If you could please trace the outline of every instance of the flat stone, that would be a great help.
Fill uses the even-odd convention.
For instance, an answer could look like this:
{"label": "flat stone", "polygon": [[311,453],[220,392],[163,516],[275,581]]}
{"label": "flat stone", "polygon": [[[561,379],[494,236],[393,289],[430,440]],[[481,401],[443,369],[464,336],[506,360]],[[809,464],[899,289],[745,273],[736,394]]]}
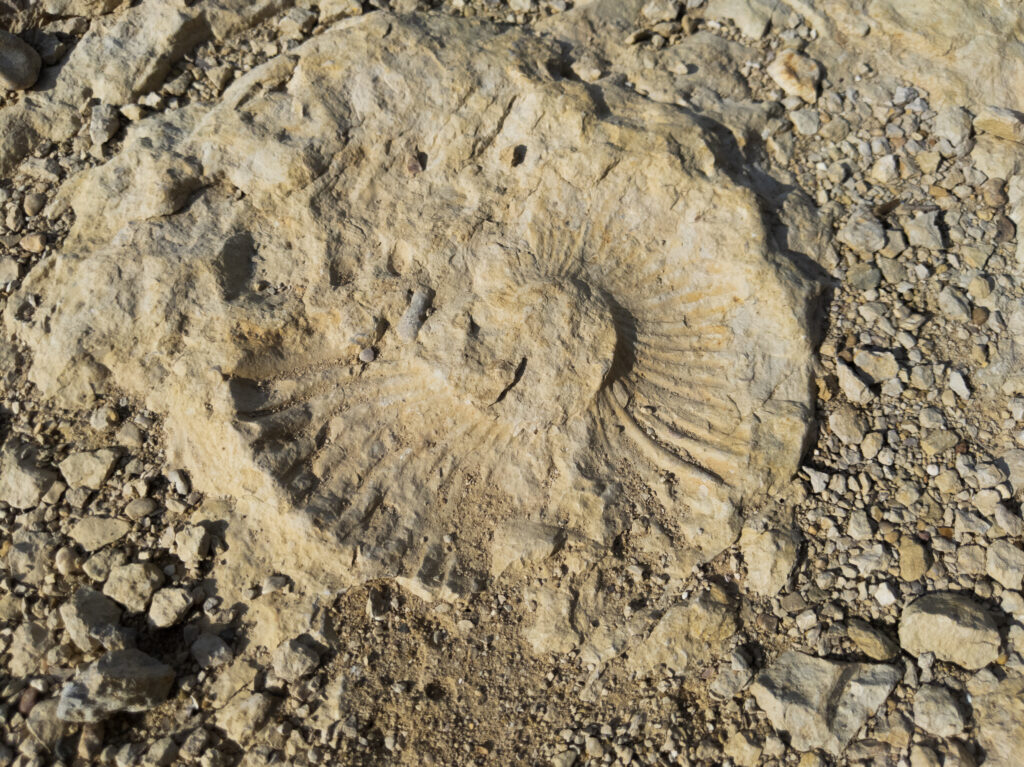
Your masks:
{"label": "flat stone", "polygon": [[102,646],[108,649],[118,649],[124,646],[124,638],[120,628],[121,608],[110,599],[99,592],[87,587],[80,587],[69,601],[60,607],[60,614],[63,620],[65,629],[72,640],[82,652],[93,652]]}
{"label": "flat stone", "polygon": [[1024,114],[1011,109],[993,106],[986,106],[980,109],[973,122],[975,130],[992,135],[998,138],[1024,144]]}
{"label": "flat stone", "polygon": [[125,515],[131,519],[137,521],[155,512],[159,507],[156,501],[151,498],[136,498],[127,504],[124,510]]}
{"label": "flat stone", "polygon": [[870,716],[882,705],[902,676],[896,666],[833,662],[789,650],[759,674],[751,688],[751,693],[776,730],[787,732],[795,749],[805,751],[820,748],[833,755],[839,755]]}
{"label": "flat stone", "polygon": [[51,486],[58,478],[58,474],[52,470],[39,467],[34,460],[34,449],[9,439],[0,450],[0,500],[17,509],[25,509],[37,506]]}
{"label": "flat stone", "polygon": [[190,653],[202,669],[210,669],[218,667],[230,662],[233,657],[233,653],[227,643],[219,636],[209,633],[203,633],[190,645]]}
{"label": "flat stone", "polygon": [[859,211],[851,215],[848,221],[837,233],[837,238],[855,252],[862,255],[871,255],[883,249],[886,244],[886,238],[885,229],[875,216],[869,212]]}
{"label": "flat stone", "polygon": [[857,349],[854,353],[854,363],[859,370],[866,375],[870,383],[879,383],[897,376],[900,370],[900,366],[892,352]]}
{"label": "flat stone", "polygon": [[987,574],[1005,588],[1016,590],[1020,590],[1024,579],[1024,551],[1006,540],[999,539],[989,544],[987,552],[986,569]]}
{"label": "flat stone", "polygon": [[173,668],[136,649],[125,649],[109,652],[75,676],[61,691],[58,714],[62,720],[74,722],[98,722],[117,712],[141,712],[151,709],[166,699],[175,678]]}
{"label": "flat stone", "polygon": [[881,270],[871,263],[860,263],[852,266],[847,273],[846,278],[850,286],[860,291],[867,291],[875,289],[881,284],[882,276]]}
{"label": "flat stone", "polygon": [[916,581],[922,578],[931,566],[931,557],[926,547],[921,541],[909,536],[901,536],[899,543],[899,562],[901,579],[908,582]]}
{"label": "flat stone", "polygon": [[75,489],[83,487],[93,490],[98,490],[110,475],[121,456],[121,450],[114,448],[106,448],[98,450],[74,453],[65,458],[58,466],[65,480],[70,488]]}
{"label": "flat stone", "polygon": [[892,659],[899,651],[899,645],[883,632],[875,628],[865,621],[858,618],[853,618],[848,621],[847,630],[848,635],[860,651],[874,660],[884,661]]}
{"label": "flat stone", "polygon": [[927,732],[942,737],[950,737],[961,733],[965,725],[964,717],[954,697],[946,687],[938,684],[923,685],[915,692],[913,710],[915,724]]}
{"label": "flat stone", "polygon": [[852,367],[841,360],[836,361],[837,375],[841,389],[850,401],[857,404],[866,404],[874,398],[874,394],[867,385],[859,376]]}
{"label": "flat stone", "polygon": [[131,528],[131,524],[125,520],[111,517],[89,516],[78,521],[69,532],[69,537],[78,543],[88,552],[92,552],[121,539]]}
{"label": "flat stone", "polygon": [[937,223],[938,210],[925,213],[920,213],[903,223],[903,230],[911,246],[920,247],[937,251],[943,247],[943,237]]}
{"label": "flat stone", "polygon": [[784,587],[797,560],[799,536],[791,531],[773,530],[759,532],[744,527],[740,539],[740,549],[747,568],[747,586],[755,592],[764,596],[774,596]]}
{"label": "flat stone", "polygon": [[971,704],[977,740],[985,752],[985,767],[1019,767],[1021,755],[1024,751],[1024,677],[1018,672],[1012,673],[1002,680],[996,678],[991,672],[981,671],[969,680],[967,689],[971,697]]}
{"label": "flat stone", "polygon": [[844,444],[851,445],[859,445],[864,438],[867,431],[867,422],[861,414],[848,405],[842,405],[828,417],[829,427]]}
{"label": "flat stone", "polygon": [[926,433],[921,440],[921,446],[924,453],[928,456],[936,455],[950,449],[956,445],[960,440],[959,436],[955,432],[945,429],[936,429]]}
{"label": "flat stone", "polygon": [[153,594],[148,613],[150,621],[153,625],[159,628],[165,628],[176,624],[187,612],[193,603],[192,597],[187,590],[180,588],[165,588],[157,591]]}
{"label": "flat stone", "polygon": [[949,592],[937,592],[920,597],[904,609],[899,623],[899,638],[902,649],[914,656],[932,652],[939,660],[951,662],[968,669],[979,669],[995,661],[1000,652],[1001,640],[995,620],[985,607],[965,594]]}
{"label": "flat stone", "polygon": [[313,672],[319,664],[319,655],[315,650],[296,639],[291,639],[280,645],[273,653],[272,662],[275,674],[286,681],[296,682]]}
{"label": "flat stone", "polygon": [[162,571],[149,562],[121,565],[112,568],[103,588],[103,593],[134,612],[145,612],[150,598],[165,579]]}

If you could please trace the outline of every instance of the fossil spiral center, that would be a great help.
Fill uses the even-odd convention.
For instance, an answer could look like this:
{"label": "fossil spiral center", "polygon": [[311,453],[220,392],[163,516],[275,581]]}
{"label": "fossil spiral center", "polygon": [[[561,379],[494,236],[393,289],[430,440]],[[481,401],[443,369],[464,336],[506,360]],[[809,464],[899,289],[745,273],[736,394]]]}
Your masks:
{"label": "fossil spiral center", "polygon": [[602,387],[612,363],[616,344],[615,324],[607,302],[582,280],[570,278],[538,278],[500,286],[481,295],[471,295],[432,316],[422,340],[431,362],[453,388],[481,410],[511,423],[518,430],[560,425],[589,406]]}

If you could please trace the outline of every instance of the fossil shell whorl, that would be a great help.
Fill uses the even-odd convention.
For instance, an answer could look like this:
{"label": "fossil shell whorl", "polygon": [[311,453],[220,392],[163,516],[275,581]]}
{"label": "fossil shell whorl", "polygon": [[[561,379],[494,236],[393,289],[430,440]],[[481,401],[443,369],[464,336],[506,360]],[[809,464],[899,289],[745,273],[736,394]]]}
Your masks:
{"label": "fossil shell whorl", "polygon": [[[31,322],[13,322],[35,354],[34,378],[46,391],[72,391],[68,348],[167,415],[171,451],[206,492],[235,497],[254,532],[251,556],[328,583],[395,576],[428,597],[465,591],[488,567],[507,525],[522,522],[563,530],[601,551],[642,523],[666,531],[659,555],[676,557],[680,570],[714,556],[733,540],[740,507],[792,476],[809,426],[811,344],[805,318],[815,290],[769,245],[757,196],[717,169],[698,122],[610,85],[596,100],[591,90],[536,65],[559,54],[551,44],[521,31],[484,35],[472,23],[441,17],[398,18],[373,13],[363,21],[331,30],[237,81],[217,106],[179,110],[128,134],[120,155],[69,185],[77,215],[73,249],[29,278],[22,291],[43,296]],[[139,156],[159,160],[182,171],[138,180],[139,194],[182,202],[175,210],[138,221],[110,185]],[[191,168],[201,168],[203,187],[192,196],[152,187],[160,182],[199,189]]]}

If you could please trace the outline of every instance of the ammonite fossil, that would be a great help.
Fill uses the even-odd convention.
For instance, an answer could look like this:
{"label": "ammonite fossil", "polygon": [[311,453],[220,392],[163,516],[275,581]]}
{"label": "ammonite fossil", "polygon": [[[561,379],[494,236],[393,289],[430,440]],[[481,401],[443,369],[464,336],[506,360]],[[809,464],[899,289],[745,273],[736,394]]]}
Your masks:
{"label": "ammonite fossil", "polygon": [[[254,534],[251,556],[331,582],[392,575],[427,596],[460,593],[503,569],[492,562],[510,525],[532,522],[605,548],[626,539],[639,517],[662,531],[673,559],[683,567],[711,557],[734,540],[740,508],[792,476],[807,432],[811,402],[807,316],[814,289],[769,241],[757,195],[720,167],[705,129],[682,110],[649,102],[617,85],[587,85],[563,76],[558,47],[521,31],[501,32],[445,17],[408,19],[376,14],[339,26],[244,76],[214,106],[194,106],[133,127],[120,156],[73,181],[66,193],[78,219],[67,249],[25,284],[43,302],[20,332],[35,352],[34,377],[48,391],[82,389],[82,376],[105,376],[166,414],[171,448],[206,493],[233,497]],[[69,365],[55,350],[77,349]]]}

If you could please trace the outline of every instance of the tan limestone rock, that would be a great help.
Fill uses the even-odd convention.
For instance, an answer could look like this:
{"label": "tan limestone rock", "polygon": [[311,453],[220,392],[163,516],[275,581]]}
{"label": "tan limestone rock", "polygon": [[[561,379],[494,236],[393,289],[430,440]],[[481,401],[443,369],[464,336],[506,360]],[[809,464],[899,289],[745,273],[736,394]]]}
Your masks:
{"label": "tan limestone rock", "polygon": [[789,480],[802,453],[811,415],[812,304],[818,290],[772,245],[759,197],[720,169],[714,143],[699,121],[613,85],[594,91],[535,64],[555,56],[554,44],[521,30],[504,31],[442,16],[399,17],[378,13],[343,22],[237,79],[213,107],[189,107],[136,123],[115,159],[68,182],[61,201],[77,213],[65,251],[34,268],[21,289],[42,298],[31,320],[9,322],[33,353],[31,377],[48,394],[86,393],[104,375],[166,416],[169,463],[187,468],[196,490],[236,499],[229,518],[227,559],[239,568],[238,589],[279,571],[316,591],[389,576],[423,598],[448,598],[482,588],[487,573],[550,554],[552,544],[509,546],[489,565],[496,533],[522,522],[604,551],[629,526],[621,499],[624,485],[651,489],[645,512],[687,567],[708,560],[736,540],[741,506]]}

